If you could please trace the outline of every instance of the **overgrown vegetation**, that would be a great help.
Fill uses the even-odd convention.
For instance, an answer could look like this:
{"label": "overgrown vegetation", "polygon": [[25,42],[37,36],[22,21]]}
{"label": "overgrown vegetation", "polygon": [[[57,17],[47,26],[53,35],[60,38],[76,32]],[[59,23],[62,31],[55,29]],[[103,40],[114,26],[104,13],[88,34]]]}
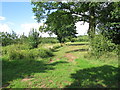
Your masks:
{"label": "overgrown vegetation", "polygon": [[43,48],[31,49],[31,48],[28,43],[28,45],[24,44],[26,45],[16,44],[17,45],[13,44],[15,45],[11,45],[3,48],[2,51],[2,55],[6,57],[8,57],[9,60],[21,60],[21,59],[25,60],[41,58],[46,58],[52,56],[53,56],[53,54],[51,50],[52,49],[46,48],[47,49]]}
{"label": "overgrown vegetation", "polygon": [[118,83],[117,85],[118,79],[118,75],[119,77],[118,70],[118,64],[117,57],[113,58],[114,57],[109,58],[109,60],[101,61],[97,59],[90,59],[84,58],[84,55],[86,55],[87,51],[86,51],[89,47],[87,43],[88,42],[76,42],[72,43],[68,43],[66,46],[60,47],[58,46],[60,45],[55,45],[54,48],[55,48],[54,52],[53,52],[55,56],[48,58],[35,59],[15,60],[7,60],[7,58],[5,56],[3,59],[3,65],[2,63],[3,69],[3,87],[12,88],[90,88],[88,87],[95,88],[114,88],[118,87]]}
{"label": "overgrown vegetation", "polygon": [[112,40],[110,40],[106,37],[102,36],[104,35],[99,34],[97,35],[96,35],[94,39],[90,42],[90,51],[91,55],[98,58],[103,55],[109,56],[109,53],[112,52],[116,53],[117,55],[118,49],[116,44],[115,46],[115,44],[110,41]]}
{"label": "overgrown vegetation", "polygon": [[[118,88],[120,82],[118,81],[120,76],[118,62],[120,51],[120,45],[119,47],[120,41],[119,37],[120,35],[120,20],[119,22],[120,14],[120,7],[119,9],[120,2],[96,2],[98,3],[90,2],[55,2],[57,1],[51,2],[32,2],[33,6],[33,13],[35,14],[37,22],[39,22],[44,19],[46,19],[43,26],[39,28],[39,31],[33,29],[30,31],[28,36],[23,35],[19,36],[12,30],[12,33],[2,32],[0,34],[0,38],[2,42],[2,54],[1,58],[3,62],[2,66],[3,68],[3,87],[12,88]],[[88,35],[84,35],[76,36],[75,22],[82,21],[89,23]],[[39,32],[47,32],[57,35],[57,37],[41,37]],[[65,43],[64,46],[60,44]]]}

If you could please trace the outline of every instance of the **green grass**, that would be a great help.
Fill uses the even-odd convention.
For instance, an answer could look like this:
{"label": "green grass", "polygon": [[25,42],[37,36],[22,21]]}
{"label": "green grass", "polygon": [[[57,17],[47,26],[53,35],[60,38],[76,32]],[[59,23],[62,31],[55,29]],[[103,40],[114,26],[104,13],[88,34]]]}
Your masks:
{"label": "green grass", "polygon": [[[66,43],[68,44],[64,46],[59,48],[55,48],[57,49],[53,51],[55,56],[48,58],[44,59],[32,60],[17,60],[9,61],[5,59],[1,60],[4,62],[2,63],[3,69],[2,77],[3,79],[3,87],[10,88],[92,88],[90,87],[94,88],[98,87],[102,88],[107,87],[118,87],[118,69],[117,62],[113,64],[108,61],[102,61],[90,58],[91,59],[85,58],[84,59],[84,55],[86,55],[88,48],[88,43],[86,42],[77,42],[73,43]],[[73,55],[76,59],[72,61],[69,61],[70,58],[68,57],[66,57],[64,56],[69,54],[73,56]],[[113,62],[117,60],[115,60],[111,58],[110,62],[111,61]],[[43,45],[43,47],[49,46],[48,43],[47,45]],[[52,62],[48,62],[51,58]]]}

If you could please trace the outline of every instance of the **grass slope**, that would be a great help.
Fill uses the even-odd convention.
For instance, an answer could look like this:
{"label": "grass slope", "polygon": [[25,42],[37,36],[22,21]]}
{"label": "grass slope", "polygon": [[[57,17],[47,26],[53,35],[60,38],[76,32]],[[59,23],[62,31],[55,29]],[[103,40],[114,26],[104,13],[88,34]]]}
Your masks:
{"label": "grass slope", "polygon": [[[55,56],[54,56],[50,58],[35,60],[23,60],[19,61],[17,60],[13,61],[3,60],[3,65],[2,63],[3,69],[2,77],[3,79],[3,87],[10,88],[88,88],[93,87],[91,88],[102,87],[100,88],[109,87],[118,87],[118,83],[117,81],[118,75],[117,71],[118,71],[117,65],[111,64],[104,62],[96,60],[89,60],[84,58],[84,56],[87,52],[88,48],[88,43],[84,43],[77,42],[79,43],[69,43],[66,45],[60,48],[57,48],[54,52]],[[48,61],[50,62],[45,62]]]}

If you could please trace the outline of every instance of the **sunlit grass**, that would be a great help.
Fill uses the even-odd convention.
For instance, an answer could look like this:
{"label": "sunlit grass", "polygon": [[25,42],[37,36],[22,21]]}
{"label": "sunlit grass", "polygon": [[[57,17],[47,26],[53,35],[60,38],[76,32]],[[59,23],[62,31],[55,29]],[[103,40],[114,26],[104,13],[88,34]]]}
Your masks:
{"label": "sunlit grass", "polygon": [[[118,87],[117,84],[117,73],[118,69],[117,66],[117,62],[116,62],[113,64],[110,61],[113,61],[115,59],[111,58],[111,59],[109,62],[90,58],[84,58],[84,55],[86,55],[88,51],[87,50],[89,46],[88,43],[84,42],[77,42],[73,43],[70,43],[67,45],[62,46],[64,47],[58,47],[54,52],[54,54],[55,56],[48,58],[44,59],[32,60],[23,60],[19,61],[15,60],[13,61],[3,60],[3,87],[12,88],[85,88],[94,87],[92,88],[100,87],[104,88],[105,87]],[[70,59],[69,57],[65,57],[66,54],[69,54],[75,57],[76,59],[72,61],[68,60]],[[42,46],[45,47],[46,47],[50,45],[48,44],[46,44]],[[49,62],[51,58],[52,62]],[[53,46],[58,45],[60,44],[56,44]],[[50,44],[51,47],[53,45],[51,44]]]}

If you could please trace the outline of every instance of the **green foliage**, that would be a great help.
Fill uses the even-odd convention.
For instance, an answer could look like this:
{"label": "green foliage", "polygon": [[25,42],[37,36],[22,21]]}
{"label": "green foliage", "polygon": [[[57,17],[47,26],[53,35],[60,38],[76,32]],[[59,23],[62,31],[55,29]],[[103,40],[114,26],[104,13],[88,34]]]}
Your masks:
{"label": "green foliage", "polygon": [[96,35],[95,38],[90,41],[91,42],[90,45],[91,48],[90,49],[91,54],[96,57],[99,57],[103,55],[107,55],[108,52],[112,52],[116,50],[117,50],[117,46],[113,43],[111,43],[111,41],[107,38],[100,34],[98,35]]}
{"label": "green foliage", "polygon": [[18,44],[15,44],[17,45],[12,45],[5,47],[3,47],[2,51],[2,55],[5,56],[9,56],[7,57],[11,60],[20,60],[24,59],[25,60],[29,60],[39,58],[45,58],[53,56],[53,54],[51,50],[51,49],[40,48],[34,49],[30,49],[29,45],[23,44],[25,45],[20,44],[22,45]]}
{"label": "green foliage", "polygon": [[120,38],[119,40],[120,34],[120,29],[119,31],[120,25],[120,23],[108,23],[106,24],[101,26],[101,30],[103,35],[109,39],[114,43],[117,45],[118,44],[120,44]]}
{"label": "green foliage", "polygon": [[46,43],[54,43],[52,44],[57,43],[58,43],[58,42],[57,38],[51,37],[42,37],[41,39],[41,43],[45,44]]}
{"label": "green foliage", "polygon": [[88,42],[89,40],[88,36],[86,35],[82,36],[77,36],[77,39],[76,37],[75,42]]}
{"label": "green foliage", "polygon": [[24,32],[21,36],[20,34],[19,41],[19,43],[22,44],[28,43],[28,37],[24,35]]}
{"label": "green foliage", "polygon": [[39,54],[37,55],[42,58],[46,58],[52,56],[53,56],[53,54],[51,50],[49,49],[39,48],[41,49],[38,49]]}
{"label": "green foliage", "polygon": [[[87,22],[89,23],[88,36],[89,34],[90,38],[93,38],[95,34],[95,29],[97,25],[98,24],[102,22],[106,22],[109,17],[112,17],[109,14],[112,9],[112,11],[114,10],[114,6],[116,6],[116,3],[117,2],[112,2],[108,3],[104,2],[67,2],[69,1],[63,2],[59,2],[53,1],[55,2],[32,2],[33,6],[34,4],[33,11],[34,15],[35,13],[36,19],[39,23],[42,19],[52,17],[52,19],[50,20],[46,20],[49,21],[51,25],[51,27],[57,26],[57,24],[59,25],[58,29],[62,27],[61,25],[60,25],[63,20],[63,23],[69,22],[71,20],[73,20],[68,16],[74,16],[74,20],[75,22],[82,21]],[[64,14],[60,15],[59,11],[64,12],[66,12],[66,14]],[[70,18],[66,19],[60,19],[62,18],[66,17],[66,16]],[[51,28],[51,30],[53,30],[56,28]],[[59,33],[61,33],[64,31],[60,30],[61,32]],[[54,12],[51,13],[52,9]],[[58,15],[62,16],[59,18],[58,19],[59,16]],[[50,22],[52,22],[56,23],[54,24]],[[115,4],[115,5],[113,5],[112,7],[112,4]],[[62,39],[60,38],[59,38],[57,39]],[[68,24],[71,25],[70,23]],[[56,16],[57,18],[55,18]],[[75,24],[74,22],[73,24]],[[46,12],[47,11],[49,12]]]}
{"label": "green foliage", "polygon": [[107,8],[107,9],[102,10],[105,11],[101,14],[103,15],[101,19],[104,19],[100,21],[102,22],[98,24],[98,31],[102,33],[101,34],[108,38],[109,40],[110,38],[112,42],[116,44],[120,44],[120,38],[119,40],[120,34],[120,29],[119,31],[120,25],[120,20],[119,22],[120,14],[120,9],[119,5],[120,7],[120,2],[114,2],[116,3],[111,3]]}
{"label": "green foliage", "polygon": [[55,45],[54,45],[52,49],[54,51],[62,46],[59,44]]}
{"label": "green foliage", "polygon": [[4,55],[8,54],[9,51],[16,50],[29,50],[30,48],[31,47],[27,44],[12,44],[14,45],[9,45],[5,47],[2,47],[2,55]]}
{"label": "green foliage", "polygon": [[28,56],[28,50],[10,50],[8,56],[9,54],[9,59],[12,60],[16,60],[29,59],[27,56]]}
{"label": "green foliage", "polygon": [[6,32],[7,33],[1,32],[0,33],[0,38],[2,46],[10,45],[11,43],[11,39],[9,37],[11,36]]}
{"label": "green foliage", "polygon": [[82,35],[84,36],[81,35],[79,36],[75,37],[77,38],[73,38],[67,39],[66,37],[65,42],[88,42],[89,40],[88,36],[86,35]]}
{"label": "green foliage", "polygon": [[4,32],[0,32],[0,38],[2,46],[7,46],[8,45],[22,43],[23,45],[23,42],[26,43],[25,40],[25,38],[27,42],[27,38],[24,34],[24,38],[23,40],[23,35],[19,37],[18,36],[13,30],[12,33]]}
{"label": "green foliage", "polygon": [[29,60],[39,58],[45,58],[53,56],[53,54],[51,50],[40,48],[42,49],[34,50],[35,49],[31,50],[33,49],[29,50],[13,50],[9,51],[9,55],[8,53],[9,56],[9,59],[12,60],[20,60],[24,59],[25,60]]}
{"label": "green foliage", "polygon": [[5,56],[9,56],[7,57],[11,60],[16,60],[25,59],[29,59],[29,55],[27,55],[32,53],[29,53],[30,46],[27,44],[12,44],[14,45],[10,45],[2,48],[2,55]]}
{"label": "green foliage", "polygon": [[49,15],[48,16],[47,20],[46,20],[45,24],[47,24],[47,26],[45,30],[47,33],[48,31],[55,34],[56,36],[57,34],[57,39],[58,39],[60,43],[64,43],[66,38],[70,39],[76,36],[74,35],[77,34],[75,28],[76,28],[75,25],[74,17],[69,13],[65,11],[57,10],[59,11],[54,12]]}
{"label": "green foliage", "polygon": [[6,46],[12,44],[14,42],[13,38],[15,37],[13,36],[9,33],[5,32],[0,32],[0,38],[2,46]]}
{"label": "green foliage", "polygon": [[30,47],[31,45],[31,49],[36,48],[37,48],[39,43],[40,43],[39,36],[39,34],[36,29],[32,29],[29,33],[29,38],[28,36],[29,42]]}
{"label": "green foliage", "polygon": [[[5,58],[2,59],[2,77],[3,81],[2,83],[5,88],[50,88],[118,88],[119,86],[118,81],[119,81],[118,77],[120,76],[118,72],[118,62],[116,59],[111,58],[105,62],[100,61],[95,59],[87,59],[83,58],[83,57],[86,52],[87,51],[77,51],[75,50],[85,49],[87,45],[85,44],[88,42],[76,42],[72,43],[69,43],[69,45],[65,46],[64,46],[56,51],[55,53],[55,57],[52,57],[52,62],[45,61],[48,60],[50,61],[50,58],[41,59],[29,60],[17,60],[11,61],[7,59],[5,61]],[[69,61],[69,59],[65,57],[67,51],[74,51],[70,53],[73,55],[78,56],[78,58],[73,60],[74,61]],[[40,48],[39,49],[35,48],[37,49],[31,49],[31,53],[32,52],[36,53]],[[56,47],[60,45],[55,44]],[[110,60],[113,62],[109,63],[109,61]],[[116,61],[114,64],[115,59]]]}

